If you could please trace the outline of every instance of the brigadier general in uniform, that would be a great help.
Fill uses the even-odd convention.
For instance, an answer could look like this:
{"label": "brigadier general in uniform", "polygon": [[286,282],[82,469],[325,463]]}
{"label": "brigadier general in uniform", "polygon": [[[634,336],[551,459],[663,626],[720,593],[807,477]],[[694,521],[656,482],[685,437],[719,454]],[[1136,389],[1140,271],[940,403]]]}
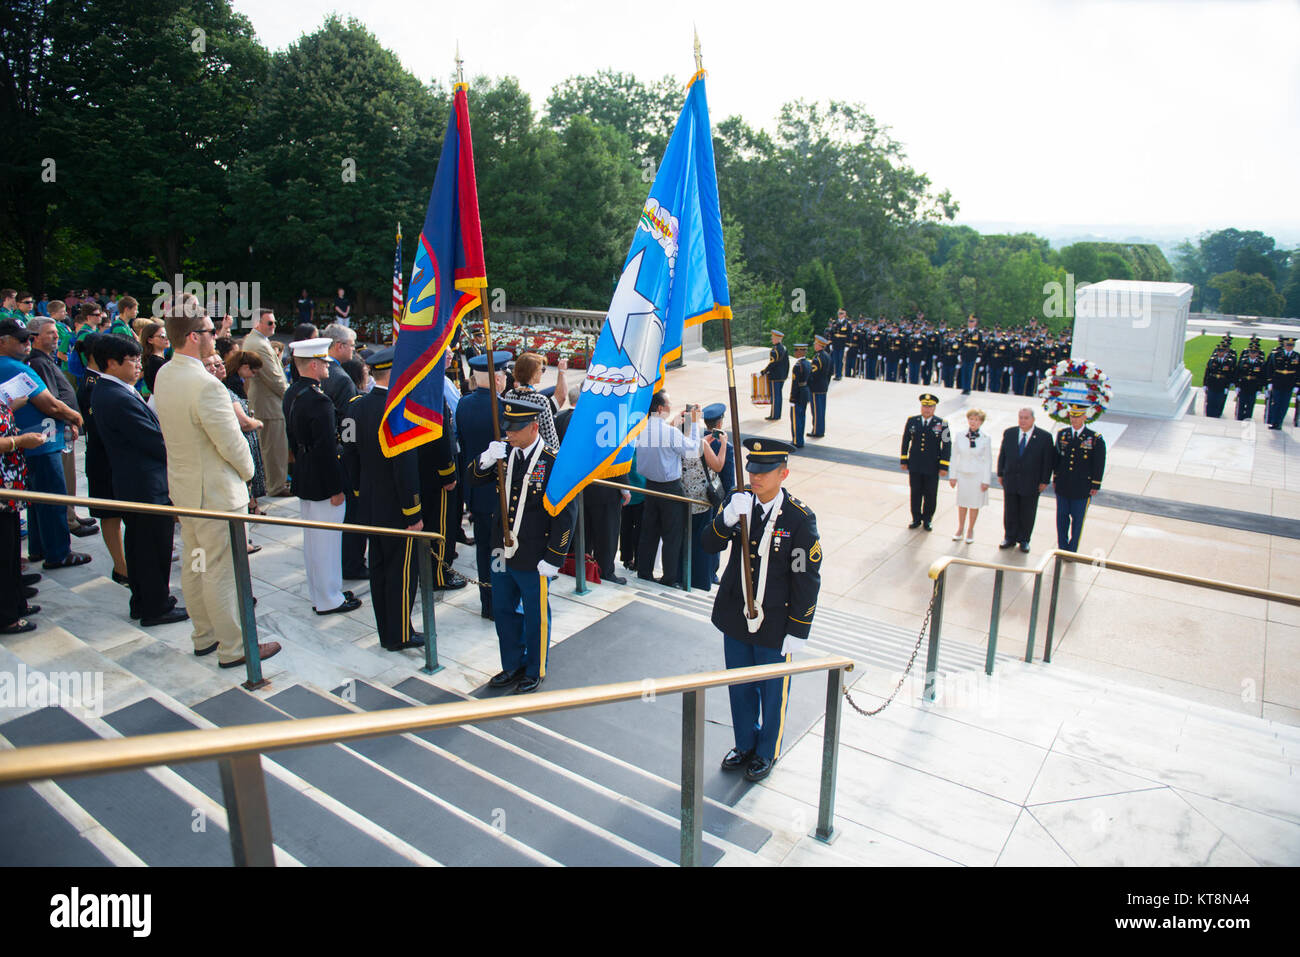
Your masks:
{"label": "brigadier general in uniform", "polygon": [[494,619],[499,642],[502,670],[490,680],[489,687],[501,689],[514,686],[515,693],[533,692],[545,680],[550,633],[549,585],[567,556],[577,510],[572,499],[556,517],[550,516],[542,502],[557,454],[542,441],[538,421],[539,407],[526,401],[508,399],[503,401],[503,425],[507,441],[492,441],[476,462],[471,474],[475,483],[497,487],[497,461],[506,460],[505,477],[508,505],[506,521],[512,532],[512,545],[504,546],[501,524],[493,522],[492,535],[493,554],[491,578]]}
{"label": "brigadier general in uniform", "polygon": [[[791,444],[766,438],[744,439],[749,488],[732,492],[703,536],[703,550],[716,554],[733,545],[713,607],[711,621],[724,635],[724,660],[728,669],[787,662],[809,635],[819,593],[822,552],[814,513],[781,487],[789,473],[787,465]],[[748,781],[764,779],[780,755],[790,683],[789,675],[764,681],[728,686],[735,744],[721,764],[725,770],[743,770]],[[748,545],[756,619],[747,619],[740,548]],[[740,542],[740,516],[747,517],[748,543]]]}
{"label": "brigadier general in uniform", "polygon": [[1056,438],[1054,456],[1054,485],[1057,501],[1058,548],[1077,552],[1083,523],[1091,497],[1100,489],[1105,467],[1106,450],[1103,437],[1085,425],[1087,407],[1072,404],[1069,408],[1069,426],[1060,430]]}
{"label": "brigadier general in uniform", "polygon": [[[389,458],[384,455],[379,441],[395,348],[391,346],[374,351],[367,361],[375,384],[370,392],[355,396],[346,407],[342,424],[344,465],[355,497],[355,523],[416,531],[422,530],[417,458],[413,449]],[[429,547],[423,540],[374,534],[368,538],[370,594],[381,647],[391,651],[423,647],[425,637],[412,627],[410,618],[419,583],[415,548]]]}
{"label": "brigadier general in uniform", "polygon": [[809,389],[811,394],[812,412],[812,428],[809,437],[819,438],[825,436],[827,395],[831,379],[832,370],[829,356],[825,349],[829,341],[824,337],[819,335],[814,338],[814,354],[810,362]]}
{"label": "brigadier general in uniform", "polygon": [[936,509],[939,479],[947,476],[951,453],[951,436],[949,428],[944,420],[933,414],[939,400],[931,393],[920,395],[921,413],[907,420],[902,439],[900,458],[901,469],[908,472],[911,492],[911,522],[908,527],[914,529],[923,525],[926,532],[932,530],[932,519]]}
{"label": "brigadier general in uniform", "polygon": [[1281,345],[1270,354],[1267,362],[1270,387],[1267,409],[1267,419],[1268,427],[1273,430],[1281,430],[1293,391],[1300,377],[1300,354],[1294,350],[1295,337],[1282,337],[1280,341]]}
{"label": "brigadier general in uniform", "polygon": [[784,333],[779,330],[771,330],[772,348],[770,352],[770,360],[761,373],[770,383],[771,414],[765,418],[769,421],[776,421],[781,418],[780,411],[782,404],[784,384],[789,376],[790,362],[787,351],[783,344]]}
{"label": "brigadier general in uniform", "polygon": [[[301,517],[306,520],[339,523],[344,520],[346,479],[340,458],[334,404],[320,386],[329,373],[328,338],[314,338],[293,343],[291,347],[298,377],[284,393],[284,410],[289,446],[294,456],[291,491],[300,501]],[[361,601],[342,589],[341,531],[304,528],[303,545],[308,588],[315,612],[320,615],[354,611],[361,606]]]}
{"label": "brigadier general in uniform", "polygon": [[811,365],[806,356],[807,344],[799,343],[794,346],[794,358],[791,370],[790,418],[793,444],[795,448],[802,448],[804,444],[806,414],[811,395],[808,383],[811,375]]}

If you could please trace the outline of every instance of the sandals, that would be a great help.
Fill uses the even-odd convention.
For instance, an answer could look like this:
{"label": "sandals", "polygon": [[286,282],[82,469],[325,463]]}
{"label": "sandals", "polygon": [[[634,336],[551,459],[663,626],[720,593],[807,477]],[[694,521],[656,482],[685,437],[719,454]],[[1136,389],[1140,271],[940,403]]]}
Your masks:
{"label": "sandals", "polygon": [[42,567],[47,570],[61,568],[71,567],[89,563],[91,560],[91,555],[84,553],[71,552],[62,560],[57,562],[45,561]]}

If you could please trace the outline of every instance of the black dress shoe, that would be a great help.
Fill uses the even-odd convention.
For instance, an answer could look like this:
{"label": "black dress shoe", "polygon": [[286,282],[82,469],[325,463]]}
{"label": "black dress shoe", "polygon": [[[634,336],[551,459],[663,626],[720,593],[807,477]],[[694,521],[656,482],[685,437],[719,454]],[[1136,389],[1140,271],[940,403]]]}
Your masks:
{"label": "black dress shoe", "polygon": [[142,627],[146,627],[169,624],[187,620],[189,619],[188,611],[182,606],[175,606],[164,614],[156,617],[142,618],[140,623]]}
{"label": "black dress shoe", "polygon": [[214,642],[208,647],[201,649],[195,649],[193,654],[197,657],[205,656],[217,650],[219,646],[219,642]]}
{"label": "black dress shoe", "polygon": [[930,532],[933,530],[932,526],[930,522],[923,523],[923,527],[926,532]]}
{"label": "black dress shoe", "polygon": [[326,615],[340,613],[347,613],[355,610],[361,607],[362,602],[354,597],[345,597],[345,601],[336,608],[323,611],[313,609],[317,615]]}
{"label": "black dress shoe", "polygon": [[1021,552],[1025,553],[1029,553],[1031,549],[1028,543],[1020,543],[1019,548]]}
{"label": "black dress shoe", "polygon": [[490,621],[494,621],[494,612],[490,609],[481,609],[481,617]]}
{"label": "black dress shoe", "polygon": [[774,764],[774,760],[771,760],[755,755],[750,762],[745,772],[745,779],[752,782],[761,780],[769,774]]}
{"label": "black dress shoe", "polygon": [[23,586],[22,589],[23,596],[26,598],[31,598],[37,595],[39,590],[33,586]]}
{"label": "black dress shoe", "polygon": [[512,693],[517,694],[524,694],[533,692],[540,686],[544,679],[543,677],[531,677],[525,676],[519,682]]}
{"label": "black dress shoe", "polygon": [[726,754],[721,763],[721,767],[725,770],[737,770],[747,767],[754,757],[754,750],[744,751],[734,748]]}
{"label": "black dress shoe", "polygon": [[41,580],[42,576],[40,573],[30,573],[20,575],[20,581],[23,586],[30,586],[34,585]]}
{"label": "black dress shoe", "polygon": [[509,687],[515,684],[525,677],[526,669],[522,667],[511,672],[501,671],[488,682],[488,687],[496,689]]}
{"label": "black dress shoe", "polygon": [[426,644],[424,635],[417,632],[412,632],[409,638],[405,641],[397,646],[385,647],[385,650],[393,651],[397,651],[410,649],[423,648]]}
{"label": "black dress shoe", "polygon": [[616,575],[611,575],[607,577],[602,576],[603,580],[606,581],[622,585],[627,584],[627,579],[624,577]]}
{"label": "black dress shoe", "polygon": [[96,535],[100,532],[97,526],[88,527],[79,525],[75,527],[69,527],[69,534],[78,537],[87,537]]}
{"label": "black dress shoe", "polygon": [[468,583],[467,579],[454,572],[448,573],[448,575],[443,585],[433,584],[433,591],[454,590],[465,587]]}
{"label": "black dress shoe", "polygon": [[917,520],[910,523],[907,527],[910,529],[914,529],[919,528],[922,524],[920,520]]}
{"label": "black dress shoe", "polygon": [[998,544],[998,549],[1005,549],[1013,547],[1014,543],[1009,540],[1004,540]]}

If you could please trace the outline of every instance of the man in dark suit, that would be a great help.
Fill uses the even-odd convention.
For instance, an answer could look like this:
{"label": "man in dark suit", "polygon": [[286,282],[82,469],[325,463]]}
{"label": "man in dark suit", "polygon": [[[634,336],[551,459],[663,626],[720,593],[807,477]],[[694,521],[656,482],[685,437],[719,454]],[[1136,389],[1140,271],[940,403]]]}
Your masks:
{"label": "man in dark suit", "polygon": [[1058,548],[1077,552],[1083,522],[1090,499],[1100,488],[1105,469],[1106,449],[1103,437],[1085,426],[1087,408],[1081,405],[1071,405],[1069,409],[1069,426],[1058,431],[1054,449],[1055,490],[1057,499]]}
{"label": "man in dark suit", "polygon": [[[415,531],[423,530],[416,451],[410,449],[390,458],[384,455],[378,440],[388,396],[388,385],[395,349],[391,346],[375,351],[367,361],[376,384],[369,393],[356,396],[346,407],[341,431],[344,437],[342,457],[351,492],[355,492],[357,523]],[[418,569],[414,549],[429,546],[423,541],[375,534],[369,540],[371,598],[381,647],[393,651],[424,646],[424,636],[412,628],[410,618],[418,586]]]}
{"label": "man in dark suit", "polygon": [[[470,510],[475,541],[477,577],[480,582],[491,582],[491,545],[494,523],[499,525],[499,496],[494,486],[469,482],[470,472],[477,459],[499,435],[493,427],[490,389],[495,389],[499,396],[504,387],[504,369],[512,354],[505,351],[493,351],[494,368],[489,372],[489,358],[485,352],[470,358],[469,364],[476,388],[460,400],[455,414],[455,431],[460,454],[460,479],[465,488],[465,502]],[[491,620],[493,616],[491,585],[479,585],[481,617]]]}
{"label": "man in dark suit", "polygon": [[[114,497],[120,500],[170,506],[165,445],[158,419],[134,386],[141,374],[141,347],[134,339],[106,334],[96,341],[96,363],[104,372],[91,392],[91,405],[99,435],[110,462]],[[189,617],[184,607],[178,607],[169,590],[174,523],[171,516],[126,512],[124,548],[130,592],[130,614],[146,627],[183,621]]]}
{"label": "man in dark suit", "polygon": [[[781,487],[789,472],[787,464],[792,444],[766,438],[744,439],[749,488],[732,492],[703,535],[701,543],[705,553],[719,553],[731,545],[730,557],[714,602],[711,621],[724,635],[724,658],[727,669],[788,662],[793,650],[801,650],[809,635],[819,593],[822,552],[814,513]],[[746,779],[756,781],[766,777],[780,754],[790,680],[788,676],[729,687],[735,747],[722,759],[723,769],[744,770]],[[749,546],[752,593],[760,613],[757,619],[747,618],[740,547]],[[740,517],[747,518],[748,543],[741,543]]]}
{"label": "man in dark suit", "polygon": [[1007,549],[1019,543],[1020,550],[1027,553],[1036,517],[1038,500],[1051,478],[1053,462],[1053,447],[1051,435],[1047,431],[1034,426],[1034,412],[1028,407],[1018,410],[1018,426],[1005,430],[998,458],[996,473],[1004,492],[1004,538],[998,548]]}

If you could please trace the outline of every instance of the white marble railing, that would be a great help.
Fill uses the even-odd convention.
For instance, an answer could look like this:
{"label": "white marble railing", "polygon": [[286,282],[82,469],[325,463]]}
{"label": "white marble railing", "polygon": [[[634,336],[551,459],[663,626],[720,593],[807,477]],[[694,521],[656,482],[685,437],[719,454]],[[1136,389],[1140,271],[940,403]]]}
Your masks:
{"label": "white marble railing", "polygon": [[599,334],[606,315],[604,311],[588,310],[580,310],[545,307],[517,307],[505,311],[494,317],[511,324],[526,326],[545,326],[555,329],[567,329],[590,334],[594,336]]}

